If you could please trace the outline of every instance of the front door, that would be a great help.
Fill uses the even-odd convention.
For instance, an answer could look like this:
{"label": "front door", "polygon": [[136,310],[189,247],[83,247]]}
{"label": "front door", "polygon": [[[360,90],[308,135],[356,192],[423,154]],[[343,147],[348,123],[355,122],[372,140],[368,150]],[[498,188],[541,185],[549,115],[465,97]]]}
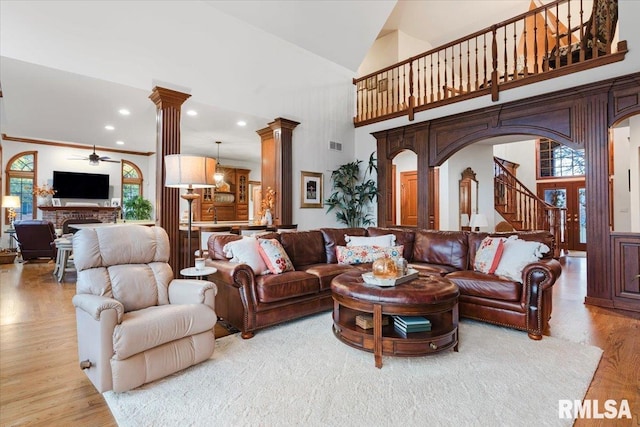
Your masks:
{"label": "front door", "polygon": [[566,236],[563,236],[569,250],[576,250],[585,251],[587,239],[586,232],[586,203],[585,199],[586,193],[585,179],[574,181],[558,181],[547,183],[537,183],[538,196],[550,204],[557,207],[566,208],[566,217],[562,219],[564,227],[566,222]]}

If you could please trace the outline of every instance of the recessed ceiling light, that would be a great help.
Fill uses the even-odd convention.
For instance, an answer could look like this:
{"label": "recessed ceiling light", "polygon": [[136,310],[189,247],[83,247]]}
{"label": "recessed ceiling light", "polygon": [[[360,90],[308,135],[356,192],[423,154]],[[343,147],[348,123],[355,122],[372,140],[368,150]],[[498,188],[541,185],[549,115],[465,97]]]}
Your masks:
{"label": "recessed ceiling light", "polygon": [[237,125],[240,126],[246,126],[247,123],[245,121],[241,120],[237,122]]}
{"label": "recessed ceiling light", "polygon": [[130,115],[130,111],[126,109],[120,109],[119,112],[122,115]]}
{"label": "recessed ceiling light", "polygon": [[186,113],[187,115],[192,116],[196,116],[198,115],[197,111],[193,110],[188,110]]}
{"label": "recessed ceiling light", "polygon": [[120,145],[124,145],[125,144],[124,141],[119,140],[115,142],[117,143],[116,144]]}
{"label": "recessed ceiling light", "polygon": [[104,129],[105,128],[107,130],[114,130],[115,128],[114,126],[110,125],[105,125]]}

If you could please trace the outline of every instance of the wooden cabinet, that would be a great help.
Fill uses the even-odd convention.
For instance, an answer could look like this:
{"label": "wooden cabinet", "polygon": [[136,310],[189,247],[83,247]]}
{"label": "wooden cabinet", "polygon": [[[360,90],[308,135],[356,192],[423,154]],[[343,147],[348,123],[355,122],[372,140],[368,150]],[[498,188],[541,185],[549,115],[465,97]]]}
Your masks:
{"label": "wooden cabinet", "polygon": [[248,203],[249,199],[248,190],[248,183],[250,170],[245,169],[227,168],[218,168],[224,175],[224,184],[218,188],[209,188],[196,190],[201,196],[194,208],[194,220],[199,221],[238,221],[248,220]]}

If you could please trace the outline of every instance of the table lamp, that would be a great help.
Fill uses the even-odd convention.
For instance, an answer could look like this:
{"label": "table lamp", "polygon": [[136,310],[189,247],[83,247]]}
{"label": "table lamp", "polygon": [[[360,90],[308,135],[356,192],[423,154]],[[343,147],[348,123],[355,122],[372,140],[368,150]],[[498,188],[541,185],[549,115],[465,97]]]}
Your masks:
{"label": "table lamp", "polygon": [[20,196],[3,196],[2,201],[2,207],[7,208],[8,210],[8,216],[11,228],[14,229],[14,223],[16,215],[15,208],[20,208]]}
{"label": "table lamp", "polygon": [[165,155],[165,187],[186,188],[187,192],[179,196],[188,202],[188,258],[190,263],[192,253],[191,246],[192,216],[192,202],[200,196],[192,191],[196,188],[204,188],[215,187],[215,181],[214,177],[216,165],[216,160],[212,158],[192,155],[180,154]]}
{"label": "table lamp", "polygon": [[474,231],[480,231],[480,227],[488,227],[488,222],[486,216],[483,214],[472,214],[471,219],[469,225],[473,230]]}

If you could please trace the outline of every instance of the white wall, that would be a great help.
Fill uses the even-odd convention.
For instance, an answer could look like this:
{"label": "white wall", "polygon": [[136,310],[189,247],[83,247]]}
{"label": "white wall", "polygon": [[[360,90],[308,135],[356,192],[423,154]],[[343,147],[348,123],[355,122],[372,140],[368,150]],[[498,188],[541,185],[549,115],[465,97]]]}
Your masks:
{"label": "white wall", "polygon": [[[108,174],[110,187],[109,194],[110,198],[121,198],[121,163],[112,163],[102,162],[97,166],[91,166],[87,160],[69,160],[74,156],[88,156],[92,151],[81,149],[38,144],[9,141],[2,140],[2,169],[3,183],[6,176],[5,171],[9,160],[18,153],[26,151],[37,151],[37,175],[35,183],[39,185],[47,184],[52,185],[54,170],[61,171]],[[108,152],[100,153],[98,148],[98,154],[106,155],[114,159],[124,159],[132,162],[139,167],[143,175],[143,197],[148,198],[155,207],[155,156],[134,155]],[[67,201],[82,202],[88,202],[104,204],[108,200],[80,200],[62,199],[63,206]],[[42,211],[36,209],[38,219],[42,217]],[[4,215],[2,215],[2,231],[6,228],[4,222]],[[7,245],[6,237],[4,236],[1,245]],[[6,192],[4,187],[2,193]]]}
{"label": "white wall", "polygon": [[630,142],[629,127],[620,127],[612,130],[614,159],[613,163],[613,194],[610,196],[613,197],[613,230],[620,232],[627,232],[631,231],[631,218],[630,214],[631,192],[629,186],[629,174],[632,164],[636,164],[637,160],[632,154],[633,152]]}
{"label": "white wall", "polygon": [[630,210],[631,232],[640,232],[640,114],[629,118],[630,130],[630,138],[629,142],[630,146],[629,150],[630,154],[631,180],[630,205]]}
{"label": "white wall", "polygon": [[478,185],[478,213],[483,214],[487,217],[489,227],[482,227],[480,231],[494,231],[494,225],[501,219],[494,211],[493,161],[493,149],[492,145],[476,144],[461,150],[448,159],[440,168],[440,230],[460,230],[459,205],[459,182],[462,173],[467,167],[471,167],[476,174]]}

